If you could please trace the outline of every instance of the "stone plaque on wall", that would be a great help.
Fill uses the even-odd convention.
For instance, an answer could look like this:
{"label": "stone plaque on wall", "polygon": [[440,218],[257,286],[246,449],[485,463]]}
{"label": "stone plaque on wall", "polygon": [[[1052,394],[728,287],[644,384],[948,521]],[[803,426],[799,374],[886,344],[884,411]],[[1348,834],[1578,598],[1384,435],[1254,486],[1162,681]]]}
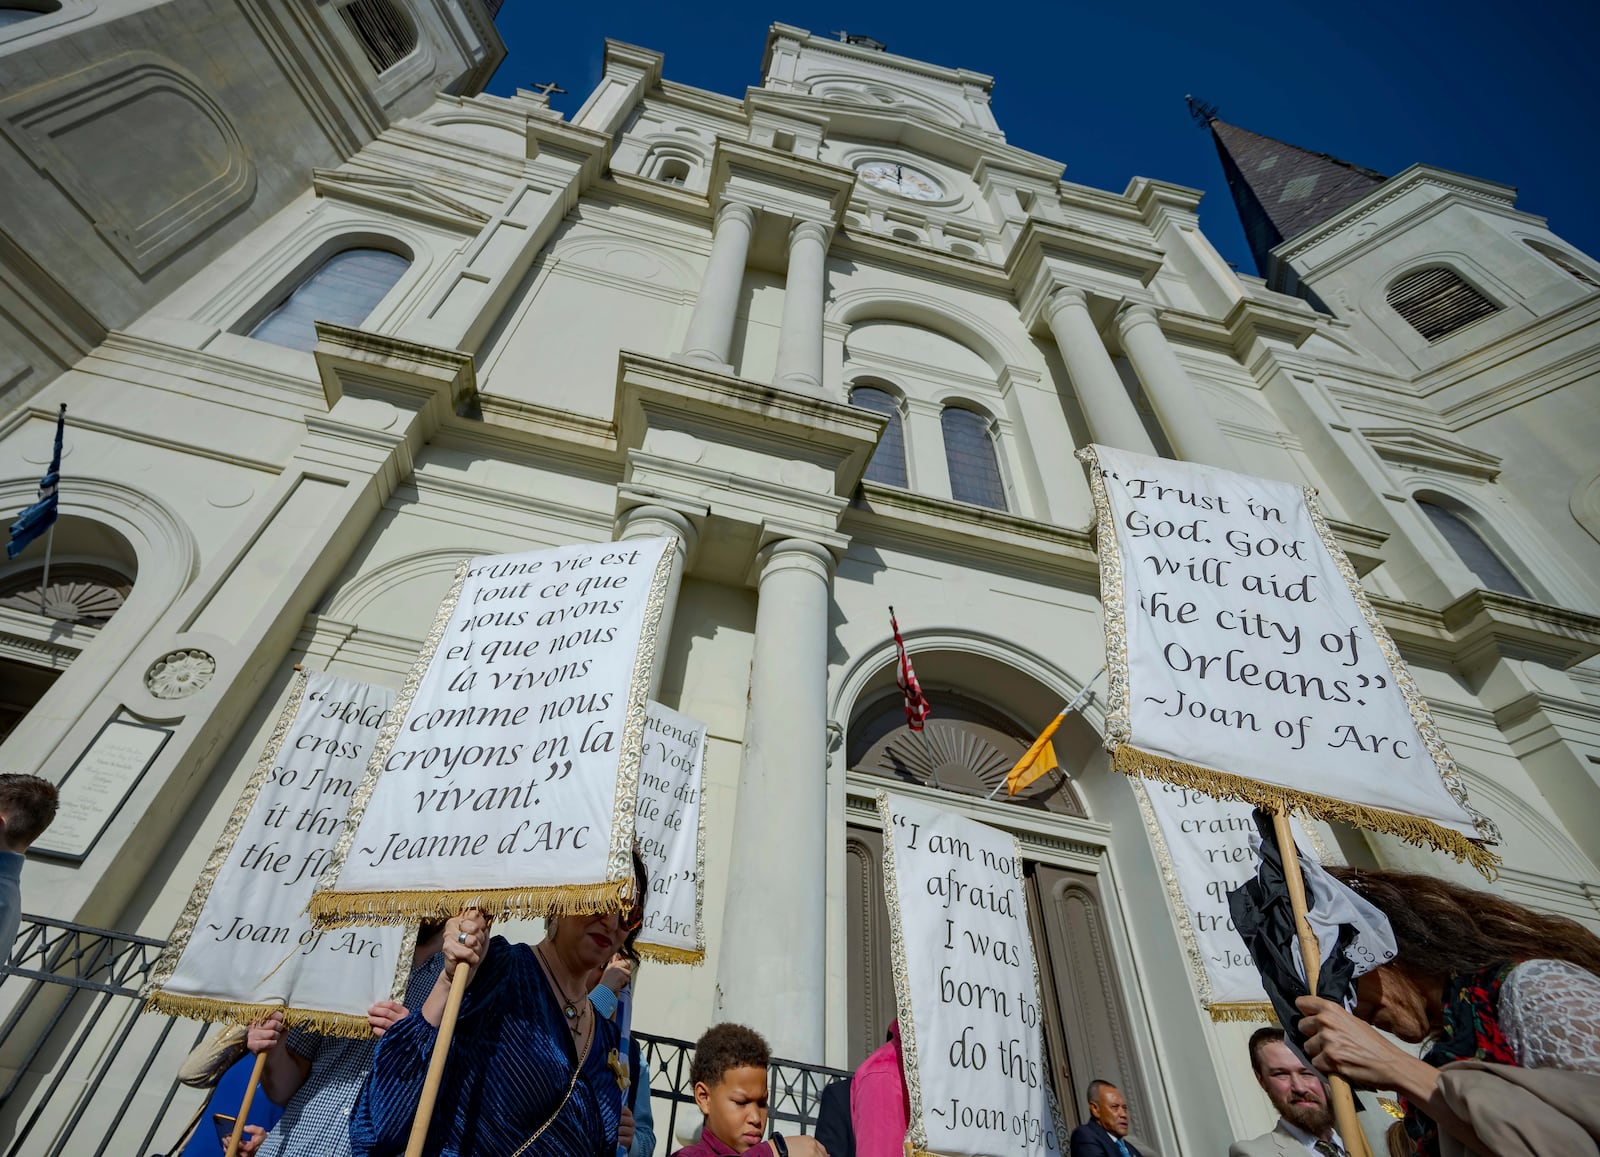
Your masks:
{"label": "stone plaque on wall", "polygon": [[83,861],[172,735],[172,729],[138,722],[127,718],[113,717],[104,725],[61,782],[58,814],[50,827],[30,849],[32,853],[74,861]]}

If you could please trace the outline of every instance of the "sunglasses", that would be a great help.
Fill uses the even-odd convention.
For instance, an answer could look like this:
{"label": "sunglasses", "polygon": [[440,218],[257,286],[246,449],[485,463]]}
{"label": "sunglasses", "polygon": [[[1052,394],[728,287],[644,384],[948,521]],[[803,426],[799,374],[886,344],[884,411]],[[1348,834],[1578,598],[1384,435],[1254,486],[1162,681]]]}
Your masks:
{"label": "sunglasses", "polygon": [[619,925],[621,931],[625,934],[631,934],[642,926],[644,915],[644,909],[642,904],[635,904],[621,919]]}

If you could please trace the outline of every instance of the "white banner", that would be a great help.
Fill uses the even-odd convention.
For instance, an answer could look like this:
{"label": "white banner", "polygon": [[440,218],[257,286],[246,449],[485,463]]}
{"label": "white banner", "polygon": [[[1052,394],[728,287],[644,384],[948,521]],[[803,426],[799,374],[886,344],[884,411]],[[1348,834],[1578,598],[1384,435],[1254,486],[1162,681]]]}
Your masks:
{"label": "white banner", "polygon": [[382,723],[395,698],[393,691],[321,672],[297,673],[276,727],[153,972],[146,998],[152,1008],[188,1017],[246,1023],[272,1009],[285,1008],[286,1020],[342,1035],[369,1036],[366,1009],[380,998],[399,999],[410,964],[401,972],[400,961],[411,931],[402,927],[314,931],[305,912],[315,882],[331,861],[333,849]]}
{"label": "white banner", "polygon": [[333,864],[312,899],[312,917],[319,924],[405,922],[453,915],[470,904],[498,916],[606,910],[624,906],[633,889],[631,848],[647,689],[670,559],[665,538],[571,546],[471,560],[456,579],[369,763]]}
{"label": "white banner", "polygon": [[909,1140],[917,1152],[945,1155],[1058,1154],[1062,1149],[1044,1053],[1038,973],[1027,915],[1020,848],[1009,834],[921,802],[880,792],[876,800],[884,823],[885,896],[889,913],[904,1066],[910,1106]]}
{"label": "white banner", "polygon": [[651,700],[648,705],[636,814],[636,837],[651,880],[637,947],[644,956],[668,962],[701,963],[705,952],[702,912],[704,840],[702,799],[707,726]]}
{"label": "white banner", "polygon": [[[1256,874],[1258,859],[1250,844],[1255,831],[1251,805],[1211,798],[1193,789],[1166,782],[1135,780],[1135,790],[1179,928],[1201,1003],[1215,1021],[1244,1020],[1265,1022],[1273,1018],[1257,969],[1233,923],[1226,894]],[[1323,861],[1327,854],[1319,839],[1296,818],[1290,820],[1298,847]]]}
{"label": "white banner", "polygon": [[1494,857],[1465,838],[1494,838],[1493,828],[1467,807],[1464,788],[1419,691],[1308,492],[1291,485],[1186,462],[1158,459],[1097,446],[1079,453],[1094,469],[1110,686],[1106,739],[1118,770],[1166,779],[1263,806],[1294,805],[1322,818],[1337,819],[1434,845],[1481,864]]}

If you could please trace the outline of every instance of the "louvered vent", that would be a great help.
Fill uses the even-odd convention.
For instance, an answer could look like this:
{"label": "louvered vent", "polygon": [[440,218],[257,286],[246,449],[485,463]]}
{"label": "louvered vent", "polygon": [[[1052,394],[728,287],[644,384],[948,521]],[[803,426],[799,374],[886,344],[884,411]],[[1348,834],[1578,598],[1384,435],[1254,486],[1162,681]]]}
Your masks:
{"label": "louvered vent", "polygon": [[370,65],[380,74],[407,56],[417,45],[416,29],[398,8],[388,0],[354,0],[338,10],[346,26],[359,42]]}
{"label": "louvered vent", "polygon": [[1528,246],[1577,280],[1592,287],[1600,287],[1600,282],[1575,264],[1558,251],[1528,240]]}
{"label": "louvered vent", "polygon": [[1387,299],[1394,310],[1429,342],[1434,342],[1482,318],[1497,312],[1499,307],[1478,292],[1448,268],[1435,267],[1415,271],[1397,280],[1389,289]]}

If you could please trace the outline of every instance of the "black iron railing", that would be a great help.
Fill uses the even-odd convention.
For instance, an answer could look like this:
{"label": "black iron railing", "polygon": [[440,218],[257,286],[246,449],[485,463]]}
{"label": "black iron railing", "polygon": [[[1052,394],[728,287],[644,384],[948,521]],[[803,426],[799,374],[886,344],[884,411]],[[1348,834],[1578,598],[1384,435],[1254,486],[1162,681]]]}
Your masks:
{"label": "black iron railing", "polygon": [[[190,1051],[216,1029],[198,1022],[139,1011],[139,992],[165,942],[156,939],[38,917],[25,917],[8,966],[0,966],[0,1154],[4,1157],[136,1157],[173,1152],[209,1094],[176,1084],[174,1073]],[[681,1107],[692,1104],[692,1042],[636,1031],[649,1071],[658,1154],[673,1151]],[[769,1069],[770,1115],[788,1131],[811,1132],[822,1088],[845,1072],[776,1058]]]}

